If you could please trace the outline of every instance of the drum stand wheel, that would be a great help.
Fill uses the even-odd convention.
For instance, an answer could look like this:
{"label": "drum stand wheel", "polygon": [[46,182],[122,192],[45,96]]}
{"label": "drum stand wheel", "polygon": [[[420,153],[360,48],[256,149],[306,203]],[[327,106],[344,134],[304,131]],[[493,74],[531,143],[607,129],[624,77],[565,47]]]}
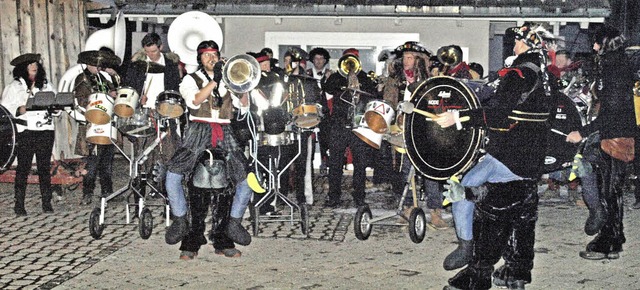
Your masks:
{"label": "drum stand wheel", "polygon": [[426,219],[424,211],[419,207],[414,207],[411,211],[409,219],[409,235],[412,242],[417,243],[421,243],[425,237],[426,231]]}
{"label": "drum stand wheel", "polygon": [[[383,222],[386,220],[399,217],[405,220],[409,223],[409,235],[411,240],[415,243],[421,243],[425,237],[426,231],[426,220],[424,212],[417,204],[418,200],[415,178],[415,170],[412,166],[407,178],[401,199],[395,213],[385,215],[373,218],[371,210],[368,205],[360,206],[356,212],[354,219],[354,232],[356,237],[361,240],[366,240],[370,235],[374,225],[391,226],[406,226],[406,223],[394,222]],[[408,217],[404,215],[404,202],[409,191],[412,191],[414,204]]]}
{"label": "drum stand wheel", "polygon": [[90,215],[89,222],[89,229],[91,236],[95,239],[100,239],[102,235],[103,231],[106,226],[100,221],[101,213],[101,209],[99,208],[94,208],[91,213]]}
{"label": "drum stand wheel", "polygon": [[144,208],[141,213],[140,216],[140,220],[138,225],[140,237],[143,239],[147,239],[151,236],[154,223],[153,221],[153,217],[150,209],[148,208]]}
{"label": "drum stand wheel", "polygon": [[371,234],[373,225],[371,223],[372,217],[372,213],[368,205],[364,205],[359,207],[356,212],[354,220],[354,232],[356,237],[360,240],[367,240]]}

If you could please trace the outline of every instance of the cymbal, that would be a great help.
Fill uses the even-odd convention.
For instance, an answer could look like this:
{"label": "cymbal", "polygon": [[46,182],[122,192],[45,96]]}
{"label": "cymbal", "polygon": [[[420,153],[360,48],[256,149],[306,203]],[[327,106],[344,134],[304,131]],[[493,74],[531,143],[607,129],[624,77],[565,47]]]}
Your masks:
{"label": "cymbal", "polygon": [[141,60],[134,62],[134,65],[143,67],[147,73],[164,73],[165,69],[165,66],[154,62],[149,62]]}
{"label": "cymbal", "polygon": [[343,90],[348,90],[355,94],[356,93],[357,93],[368,96],[373,96],[373,94],[366,92],[356,88],[353,88],[343,87]]}
{"label": "cymbal", "polygon": [[112,53],[104,51],[91,50],[89,51],[85,51],[81,52],[78,56],[78,63],[83,64],[95,66],[105,68],[117,68],[121,62],[120,58]]}

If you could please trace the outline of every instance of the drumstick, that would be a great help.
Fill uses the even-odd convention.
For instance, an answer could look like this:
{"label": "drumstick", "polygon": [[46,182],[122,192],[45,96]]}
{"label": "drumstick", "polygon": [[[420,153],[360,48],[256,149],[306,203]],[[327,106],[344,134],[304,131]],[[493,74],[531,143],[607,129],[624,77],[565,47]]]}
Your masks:
{"label": "drumstick", "polygon": [[143,92],[142,95],[145,95],[147,93],[150,86],[153,80],[153,76],[151,76],[149,82]]}
{"label": "drumstick", "polygon": [[558,134],[566,137],[567,136],[569,135],[567,134],[562,132],[556,129],[550,129],[551,131]]}
{"label": "drumstick", "polygon": [[413,108],[413,112],[414,112],[429,118],[433,120],[437,119],[440,117],[436,115],[427,111],[422,110],[415,108]]}

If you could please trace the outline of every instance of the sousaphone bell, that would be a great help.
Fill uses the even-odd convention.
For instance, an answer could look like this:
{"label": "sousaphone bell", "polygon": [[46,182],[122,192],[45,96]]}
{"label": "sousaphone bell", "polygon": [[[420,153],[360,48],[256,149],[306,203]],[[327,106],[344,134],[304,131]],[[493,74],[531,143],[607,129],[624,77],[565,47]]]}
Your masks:
{"label": "sousaphone bell", "polygon": [[235,93],[241,94],[249,91],[255,88],[260,81],[261,75],[260,65],[254,57],[246,54],[240,54],[232,57],[226,62],[222,70],[222,81],[226,84],[227,88]]}

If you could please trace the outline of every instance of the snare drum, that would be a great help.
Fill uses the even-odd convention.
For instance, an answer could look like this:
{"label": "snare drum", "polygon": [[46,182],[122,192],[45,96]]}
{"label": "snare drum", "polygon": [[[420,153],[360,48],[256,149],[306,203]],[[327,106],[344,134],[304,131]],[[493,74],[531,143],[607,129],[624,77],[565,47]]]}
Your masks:
{"label": "snare drum", "polygon": [[91,124],[86,134],[87,142],[94,144],[103,145],[108,145],[116,142],[117,138],[117,129],[110,123],[105,124]]}
{"label": "snare drum", "polygon": [[553,172],[571,166],[574,158],[578,150],[580,143],[572,143],[566,142],[566,136],[563,134],[568,134],[579,129],[586,124],[586,119],[572,99],[564,94],[559,94],[556,102],[555,109],[550,120],[550,126],[553,131],[548,131],[547,136],[547,143],[544,167],[545,173]]}
{"label": "snare drum", "polygon": [[390,126],[395,114],[395,110],[387,102],[379,100],[374,100],[367,103],[364,118],[367,124],[370,129],[377,133],[383,133],[387,132]]}
{"label": "snare drum", "polygon": [[114,102],[112,98],[108,94],[100,93],[94,93],[89,96],[89,104],[86,111],[85,116],[86,120],[93,124],[101,125],[110,123],[113,114]]}
{"label": "snare drum", "polygon": [[130,87],[121,87],[117,89],[117,96],[115,102],[114,111],[117,116],[125,118],[130,117],[134,114],[139,102],[139,95],[136,90]]}
{"label": "snare drum", "polygon": [[365,119],[363,115],[355,115],[354,122],[358,121],[358,125],[351,131],[363,141],[369,145],[376,149],[380,149],[381,144],[383,135],[375,132],[369,128]]}
{"label": "snare drum", "polygon": [[264,132],[259,132],[257,137],[259,146],[282,146],[294,144],[297,140],[297,134],[292,131],[285,131],[278,134],[267,134]]}
{"label": "snare drum", "polygon": [[293,121],[296,126],[300,128],[312,128],[317,126],[320,122],[323,115],[322,112],[322,106],[319,104],[301,104],[293,110]]}
{"label": "snare drum", "polygon": [[181,116],[184,112],[186,107],[184,100],[180,94],[180,93],[172,90],[168,90],[161,93],[157,96],[155,105],[158,113],[162,116],[170,118],[176,118]]}
{"label": "snare drum", "polygon": [[134,115],[129,118],[125,120],[123,124],[118,126],[118,129],[124,134],[130,136],[139,138],[142,137],[147,137],[156,134],[155,124],[151,115],[150,114],[150,109],[145,107],[137,109]]}

